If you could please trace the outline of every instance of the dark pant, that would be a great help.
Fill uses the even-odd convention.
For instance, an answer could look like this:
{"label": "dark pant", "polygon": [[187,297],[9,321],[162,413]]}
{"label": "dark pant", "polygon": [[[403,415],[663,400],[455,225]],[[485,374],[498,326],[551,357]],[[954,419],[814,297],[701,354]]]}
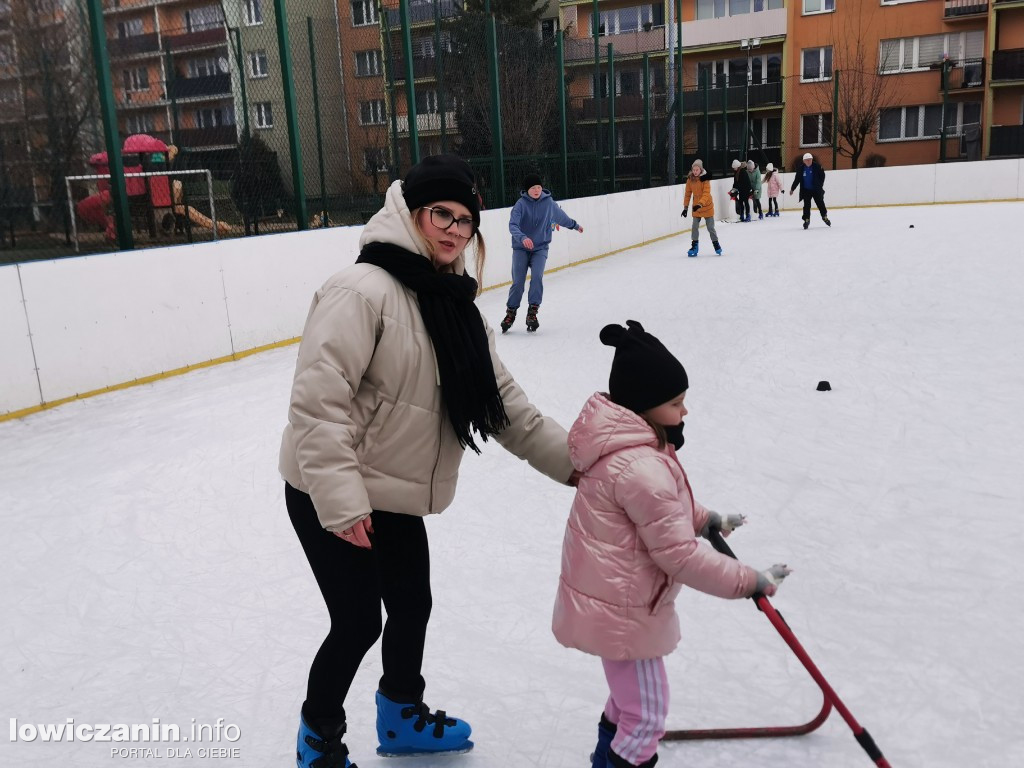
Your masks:
{"label": "dark pant", "polygon": [[736,210],[741,220],[742,220],[750,216],[751,207],[750,206],[750,200],[749,196],[744,198],[737,198],[736,203]]}
{"label": "dark pant", "polygon": [[776,213],[778,212],[778,205],[777,198],[773,197],[769,197],[768,204],[769,210],[769,214]]}
{"label": "dark pant", "polygon": [[760,199],[757,197],[752,198],[753,206],[753,212],[758,214],[762,214],[762,208]]}
{"label": "dark pant", "polygon": [[809,221],[811,208],[812,198],[822,218],[827,218],[827,210],[823,198],[823,191],[809,193],[805,191],[803,201],[803,220]]}
{"label": "dark pant", "polygon": [[429,552],[424,520],[416,516],[374,510],[371,515],[374,532],[370,537],[373,547],[370,551],[348,543],[322,528],[310,496],[286,484],[285,494],[288,513],[328,609],[332,625],[310,668],[304,714],[317,718],[344,718],[344,701],[364,655],[382,634],[381,603],[388,614],[383,629],[382,653],[383,671],[380,686],[392,699],[414,701],[421,699],[425,685],[421,672],[426,630],[432,606],[429,572]]}

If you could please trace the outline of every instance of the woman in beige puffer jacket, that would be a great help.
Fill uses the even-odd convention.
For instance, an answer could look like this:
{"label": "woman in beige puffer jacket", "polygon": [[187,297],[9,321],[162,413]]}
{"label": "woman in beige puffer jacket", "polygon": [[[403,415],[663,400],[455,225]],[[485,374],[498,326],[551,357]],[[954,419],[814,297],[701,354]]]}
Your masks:
{"label": "woman in beige puffer jacket", "polygon": [[[362,658],[383,632],[383,673],[376,696],[379,754],[414,754],[471,749],[467,722],[429,711],[423,701],[422,657],[431,604],[429,554],[423,516],[441,512],[452,502],[464,447],[491,436],[508,450],[559,483],[573,479],[565,429],[535,409],[496,354],[493,334],[473,304],[477,284],[465,274],[463,252],[470,238],[477,237],[478,261],[484,257],[479,227],[479,200],[470,166],[452,155],[427,158],[388,189],[384,207],[364,226],[359,262],[333,276],[316,292],[300,345],[280,460],[289,514],[329,610],[332,627],[311,667],[298,740],[300,767],[326,757],[346,765],[344,701]],[[381,624],[381,603],[387,611],[387,624]]]}

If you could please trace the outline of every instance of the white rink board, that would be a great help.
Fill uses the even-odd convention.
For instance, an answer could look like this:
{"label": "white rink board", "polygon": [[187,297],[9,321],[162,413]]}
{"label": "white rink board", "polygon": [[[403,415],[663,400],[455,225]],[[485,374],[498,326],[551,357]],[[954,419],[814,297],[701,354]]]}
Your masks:
{"label": "white rink board", "polygon": [[0,267],[0,413],[16,410],[38,403],[39,391],[25,311],[22,302],[18,271],[20,267],[16,265]]}
{"label": "white rink board", "polygon": [[205,245],[117,253],[20,265],[44,401],[51,401],[226,356],[231,354],[220,268],[219,249]]}
{"label": "white rink board", "polygon": [[935,165],[935,183],[934,202],[954,202],[960,200],[1007,200],[1019,196],[1018,190],[1020,181],[1021,161],[1014,159],[970,163],[964,162]]}

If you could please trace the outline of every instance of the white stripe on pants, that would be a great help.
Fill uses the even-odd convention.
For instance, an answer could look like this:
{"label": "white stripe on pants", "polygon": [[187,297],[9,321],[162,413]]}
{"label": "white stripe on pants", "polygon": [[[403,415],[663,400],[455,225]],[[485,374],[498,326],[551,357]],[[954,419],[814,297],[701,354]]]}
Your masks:
{"label": "white stripe on pants", "polygon": [[611,748],[620,757],[635,765],[639,765],[650,759],[657,751],[658,743],[664,734],[669,702],[669,689],[664,662],[662,658],[621,661],[601,659],[610,691],[605,710],[606,717],[618,726]]}

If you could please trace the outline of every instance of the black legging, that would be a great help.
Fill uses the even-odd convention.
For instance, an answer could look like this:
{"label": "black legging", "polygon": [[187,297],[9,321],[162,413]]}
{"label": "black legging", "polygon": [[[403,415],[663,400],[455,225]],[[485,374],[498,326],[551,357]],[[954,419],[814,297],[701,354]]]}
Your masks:
{"label": "black legging", "polygon": [[773,197],[769,197],[768,201],[769,205],[769,214],[778,213],[778,205],[777,198]]}
{"label": "black legging", "polygon": [[428,542],[422,517],[373,510],[371,516],[374,532],[370,537],[373,548],[368,551],[349,543],[322,528],[310,496],[286,484],[285,497],[290,518],[328,608],[332,625],[310,668],[304,714],[320,719],[345,719],[344,702],[363,657],[382,634],[381,602],[387,611],[387,622],[383,627],[381,688],[395,699],[413,701],[421,699],[425,685],[421,672],[426,629],[432,607]]}

